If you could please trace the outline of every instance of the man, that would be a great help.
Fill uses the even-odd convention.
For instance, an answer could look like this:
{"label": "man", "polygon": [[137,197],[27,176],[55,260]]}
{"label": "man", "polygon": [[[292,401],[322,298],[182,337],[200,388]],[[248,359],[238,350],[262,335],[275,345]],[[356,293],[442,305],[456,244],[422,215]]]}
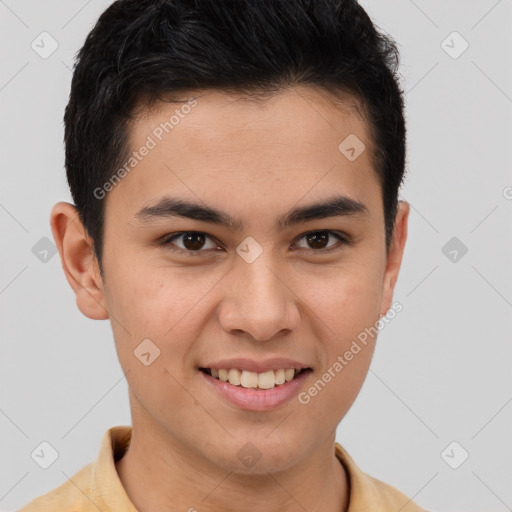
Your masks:
{"label": "man", "polygon": [[119,360],[128,381],[133,426],[112,427],[105,435],[98,458],[61,486],[23,508],[23,512],[54,510],[177,511],[423,511],[402,492],[362,472],[335,438],[336,428],[358,395],[371,363],[379,320],[390,311],[406,239],[409,204],[396,198],[404,176],[405,132],[402,95],[397,80],[398,53],[392,40],[377,32],[364,10],[354,0],[307,0],[119,0],[106,9],[80,50],[65,116],[66,170],[75,205],[59,202],[51,212],[51,226],[65,272],[81,312],[91,319],[110,319]]}

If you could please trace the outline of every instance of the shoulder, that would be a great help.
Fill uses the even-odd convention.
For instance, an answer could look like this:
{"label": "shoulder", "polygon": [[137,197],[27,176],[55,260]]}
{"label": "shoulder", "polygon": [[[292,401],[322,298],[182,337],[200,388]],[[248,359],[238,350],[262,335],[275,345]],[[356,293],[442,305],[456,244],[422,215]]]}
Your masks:
{"label": "shoulder", "polygon": [[131,440],[131,426],[116,426],[110,428],[104,433],[99,453],[95,461],[88,464],[81,469],[55,489],[33,500],[17,512],[54,512],[58,511],[89,512],[98,512],[98,510],[117,510],[113,505],[118,505],[118,509],[124,512],[135,511],[126,494],[117,474],[115,463],[117,459],[123,456]]}
{"label": "shoulder", "polygon": [[56,488],[45,494],[34,499],[17,512],[54,512],[57,510],[73,510],[77,512],[85,512],[90,510],[90,502],[87,496],[90,491],[90,484],[93,464],[91,463],[84,467]]}

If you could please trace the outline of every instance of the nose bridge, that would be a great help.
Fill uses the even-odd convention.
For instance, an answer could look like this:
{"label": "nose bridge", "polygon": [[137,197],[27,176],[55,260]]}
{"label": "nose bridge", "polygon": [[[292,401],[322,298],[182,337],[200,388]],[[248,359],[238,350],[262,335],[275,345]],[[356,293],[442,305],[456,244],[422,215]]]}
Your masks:
{"label": "nose bridge", "polygon": [[254,339],[263,340],[269,339],[282,330],[293,330],[298,317],[298,312],[293,312],[295,307],[291,292],[285,284],[283,279],[272,263],[272,255],[270,250],[262,252],[254,261],[249,262],[240,257],[235,263],[233,282],[229,286],[225,304],[220,318],[225,330],[242,330],[251,335]]}
{"label": "nose bridge", "polygon": [[244,262],[240,264],[239,278],[247,296],[244,302],[249,303],[254,302],[259,303],[264,301],[264,304],[276,306],[283,304],[283,296],[282,283],[276,271],[272,269],[272,263],[269,258],[262,255],[258,259],[251,263]]}

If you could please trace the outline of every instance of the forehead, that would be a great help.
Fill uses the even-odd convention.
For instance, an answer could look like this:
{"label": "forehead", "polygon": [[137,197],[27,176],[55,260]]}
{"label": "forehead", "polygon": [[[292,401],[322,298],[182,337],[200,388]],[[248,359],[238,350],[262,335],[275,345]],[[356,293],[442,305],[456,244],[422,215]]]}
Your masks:
{"label": "forehead", "polygon": [[[150,147],[108,196],[117,196],[131,211],[167,192],[218,205],[235,203],[241,211],[255,205],[263,209],[276,208],[285,203],[295,204],[307,195],[311,199],[320,198],[334,189],[364,203],[380,200],[380,188],[371,160],[372,144],[369,128],[354,100],[336,104],[329,94],[309,87],[296,87],[265,97],[251,98],[219,91],[192,91],[140,110],[129,126],[129,155]],[[346,153],[347,145],[355,147],[358,154]]]}
{"label": "forehead", "polygon": [[172,143],[173,136],[186,137],[189,143],[195,144],[196,150],[209,149],[208,145],[220,148],[236,145],[240,152],[259,141],[263,144],[269,140],[296,149],[298,142],[306,143],[308,152],[330,133],[328,143],[350,134],[358,135],[366,144],[369,151],[372,147],[369,126],[364,116],[364,105],[346,92],[336,97],[324,90],[307,86],[296,86],[271,93],[260,93],[251,96],[215,90],[202,90],[176,94],[147,106],[139,104],[135,118],[129,129],[130,146],[136,146],[149,131],[160,141]]}

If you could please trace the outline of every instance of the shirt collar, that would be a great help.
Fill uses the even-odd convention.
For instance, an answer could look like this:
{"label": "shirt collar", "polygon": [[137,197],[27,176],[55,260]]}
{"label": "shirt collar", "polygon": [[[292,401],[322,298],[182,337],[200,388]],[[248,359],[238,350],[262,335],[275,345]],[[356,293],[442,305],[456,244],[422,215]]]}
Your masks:
{"label": "shirt collar", "polygon": [[426,512],[400,491],[388,484],[368,475],[361,470],[347,452],[339,443],[335,443],[335,452],[337,457],[345,468],[347,476],[349,488],[349,501],[348,512],[366,512],[369,510],[376,510],[384,512],[395,512],[398,510],[401,512]]}
{"label": "shirt collar", "polygon": [[110,510],[114,511],[121,510],[124,512],[138,512],[129,498],[121,482],[115,465],[115,461],[121,458],[127,450],[130,444],[132,428],[131,426],[117,426],[109,428],[102,439],[99,455],[92,467],[91,480],[91,499],[95,505],[102,510]]}

